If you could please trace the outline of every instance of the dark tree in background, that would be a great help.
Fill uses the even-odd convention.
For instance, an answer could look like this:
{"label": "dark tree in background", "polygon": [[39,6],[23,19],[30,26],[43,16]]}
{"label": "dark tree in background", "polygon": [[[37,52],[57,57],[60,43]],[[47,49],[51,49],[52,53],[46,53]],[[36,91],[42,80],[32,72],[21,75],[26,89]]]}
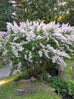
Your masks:
{"label": "dark tree in background", "polygon": [[44,20],[45,23],[48,23],[55,20],[56,22],[57,24],[57,22],[64,23],[68,23],[72,25],[74,25],[73,21],[74,19],[73,15],[74,13],[73,14],[74,8],[73,9],[74,5],[74,1],[72,0],[21,0],[19,3],[19,0],[16,0],[18,3],[17,11],[18,21],[26,21],[27,19],[32,20],[36,20],[41,19],[39,20]]}
{"label": "dark tree in background", "polygon": [[74,0],[63,0],[67,2],[67,8],[69,13],[64,14],[62,18],[61,23],[68,23],[72,26],[74,26]]}
{"label": "dark tree in background", "polygon": [[6,31],[6,22],[12,22],[13,20],[11,13],[11,11],[9,10],[11,10],[10,6],[12,5],[9,4],[9,0],[0,0],[0,31]]}
{"label": "dark tree in background", "polygon": [[[19,23],[21,21],[26,21],[27,19],[31,21],[37,21],[39,19],[41,21],[45,21],[43,22],[48,23],[55,20],[56,23],[58,23],[58,22],[62,24],[63,23],[68,23],[73,26],[74,26],[74,0],[15,0],[17,4],[17,8],[16,6],[15,8],[11,6],[13,5],[9,3],[9,0],[0,0],[0,31],[6,31],[6,22],[13,22],[13,20],[17,21]],[[10,14],[14,12],[14,11],[16,12],[17,16],[12,17],[12,14]],[[65,3],[62,3],[63,2]]]}

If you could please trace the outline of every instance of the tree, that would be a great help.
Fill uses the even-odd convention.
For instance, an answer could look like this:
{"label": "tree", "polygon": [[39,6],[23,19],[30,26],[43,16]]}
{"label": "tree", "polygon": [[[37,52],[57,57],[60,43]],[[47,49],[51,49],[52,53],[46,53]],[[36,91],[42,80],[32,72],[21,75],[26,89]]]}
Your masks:
{"label": "tree", "polygon": [[21,7],[20,5],[18,9],[17,7],[17,13],[19,22],[20,21],[26,21],[27,19],[31,20],[35,21],[33,20],[39,20],[37,19],[44,20],[45,23],[48,23],[55,20],[57,24],[58,22],[62,23],[66,23],[69,22],[72,26],[73,24],[72,20],[73,22],[73,0],[68,1],[70,0],[24,0],[24,1],[22,0],[21,5]]}
{"label": "tree", "polygon": [[6,31],[6,22],[12,22],[13,20],[12,16],[10,12],[11,12],[10,9],[11,11],[9,1],[7,0],[0,0],[0,31]]}
{"label": "tree", "polygon": [[74,26],[74,1],[72,0],[63,0],[67,2],[67,6],[66,11],[67,13],[64,14],[61,20],[61,23],[68,23],[73,26]]}

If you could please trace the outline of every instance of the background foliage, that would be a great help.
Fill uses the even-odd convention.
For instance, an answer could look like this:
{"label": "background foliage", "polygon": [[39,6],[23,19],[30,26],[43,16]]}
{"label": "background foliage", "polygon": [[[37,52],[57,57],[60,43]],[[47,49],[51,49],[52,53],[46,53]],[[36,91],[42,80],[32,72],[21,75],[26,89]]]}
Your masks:
{"label": "background foliage", "polygon": [[6,22],[12,22],[13,20],[12,16],[11,15],[11,7],[10,6],[12,5],[9,4],[9,0],[0,0],[0,31],[6,31]]}
{"label": "background foliage", "polygon": [[[60,22],[61,24],[64,23],[68,23],[73,26],[74,26],[74,22],[73,24],[74,18],[74,1],[72,0],[15,0],[17,4],[17,7],[15,7],[15,10],[12,6],[9,2],[9,0],[0,0],[0,31],[6,31],[6,22],[13,22],[11,21],[15,20],[19,23],[21,21],[26,21],[27,19],[32,21],[37,20],[38,20],[38,19],[42,21],[43,19],[45,23],[48,23],[55,20],[56,23]],[[11,13],[13,12],[16,11],[17,15],[18,16],[12,17],[12,14]],[[61,4],[60,2],[66,2],[66,4],[61,3],[63,4]],[[60,4],[60,5],[59,7],[59,2]]]}
{"label": "background foliage", "polygon": [[72,25],[74,25],[73,21],[74,19],[73,15],[74,15],[73,11],[74,1],[72,0],[21,0],[20,2],[17,0],[16,1],[18,2],[17,13],[18,17],[18,21],[26,21],[27,19],[31,20],[35,21],[33,20],[39,20],[37,19],[44,20],[45,23],[48,23],[55,20],[56,22],[57,24],[57,22],[64,23],[68,23]]}

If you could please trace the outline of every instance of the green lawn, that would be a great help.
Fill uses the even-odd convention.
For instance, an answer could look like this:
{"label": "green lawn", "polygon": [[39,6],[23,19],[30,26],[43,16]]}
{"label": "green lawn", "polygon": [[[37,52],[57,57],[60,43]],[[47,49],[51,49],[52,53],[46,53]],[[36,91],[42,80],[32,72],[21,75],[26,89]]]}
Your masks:
{"label": "green lawn", "polygon": [[2,65],[2,59],[0,59],[0,68],[3,68],[9,66],[7,65]]}
{"label": "green lawn", "polygon": [[[25,83],[25,81],[20,81],[22,80],[17,81],[13,80],[18,77],[17,73],[16,75],[14,75],[11,77],[9,77],[1,81],[0,82],[0,99],[61,99],[61,97],[56,94],[51,88],[49,85],[45,84],[41,83],[43,82],[35,81],[36,82],[29,81]],[[67,59],[64,61],[66,61],[67,67],[65,69],[66,78],[68,78],[72,79],[72,77],[74,73],[72,67],[73,65],[74,67],[74,61],[72,58],[71,60]],[[4,85],[1,85],[2,84]],[[22,91],[19,91],[20,90]]]}
{"label": "green lawn", "polygon": [[[46,85],[41,82],[37,81],[33,82],[34,81],[26,81],[28,82],[23,81],[19,80],[21,81],[11,81],[5,84],[0,87],[0,99],[61,99],[60,96],[58,96],[54,91],[53,92],[51,87],[48,86],[50,85]],[[18,90],[21,89],[25,91],[23,92]],[[7,80],[10,78],[5,79]]]}
{"label": "green lawn", "polygon": [[74,68],[74,57],[73,55],[72,59],[68,60],[70,59],[66,59],[65,61],[67,66],[65,69],[65,73],[67,78],[71,78],[72,79],[74,75],[73,66]]}
{"label": "green lawn", "polygon": [[2,68],[3,67],[1,63],[2,63],[2,60],[0,58],[0,68]]}

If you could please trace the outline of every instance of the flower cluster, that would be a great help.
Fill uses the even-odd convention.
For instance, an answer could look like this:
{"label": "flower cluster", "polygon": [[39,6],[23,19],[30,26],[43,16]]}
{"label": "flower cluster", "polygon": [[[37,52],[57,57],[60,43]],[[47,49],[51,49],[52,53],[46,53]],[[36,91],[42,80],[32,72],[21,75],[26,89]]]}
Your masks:
{"label": "flower cluster", "polygon": [[3,49],[3,56],[7,56],[10,60],[11,63],[16,67],[21,67],[19,68],[28,67],[32,67],[44,64],[50,64],[50,59],[52,62],[53,63],[57,63],[58,65],[63,67],[66,66],[64,61],[64,57],[69,58],[71,57],[68,54],[68,52],[74,52],[72,44],[73,44],[74,40],[74,28],[67,24],[61,24],[63,25],[57,24],[54,23],[56,22],[52,22],[48,24],[46,24],[42,22],[41,23],[33,21],[34,22],[25,21],[27,22],[20,22],[20,25],[16,25],[18,24],[15,22],[13,24],[8,22],[7,25],[7,32],[0,32],[0,39],[1,37],[0,44],[0,49]]}

